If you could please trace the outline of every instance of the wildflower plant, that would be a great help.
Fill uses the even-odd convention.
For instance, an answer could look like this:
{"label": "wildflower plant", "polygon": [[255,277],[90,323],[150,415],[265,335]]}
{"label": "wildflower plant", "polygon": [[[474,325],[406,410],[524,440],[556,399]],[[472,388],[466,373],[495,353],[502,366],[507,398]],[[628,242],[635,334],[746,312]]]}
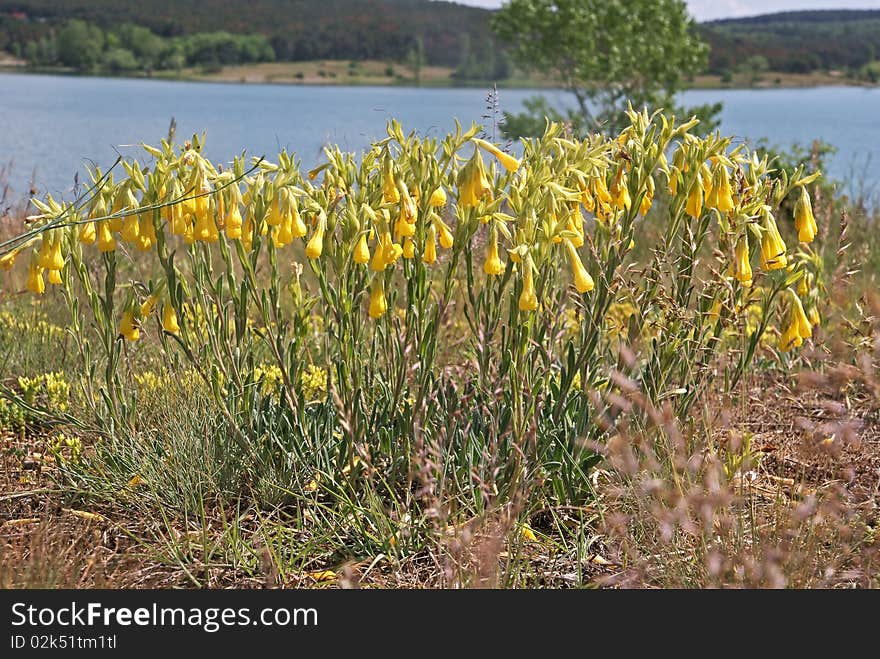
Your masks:
{"label": "wildflower plant", "polygon": [[[57,289],[67,304],[82,364],[81,388],[98,426],[108,435],[135,431],[138,398],[130,370],[148,359],[160,362],[157,374],[196,373],[218,412],[218,432],[246,456],[267,452],[290,467],[290,488],[309,492],[335,480],[353,482],[367,474],[390,506],[416,513],[411,487],[415,451],[433,447],[433,479],[465,497],[475,512],[512,498],[524,482],[539,483],[547,497],[570,502],[591,496],[587,471],[596,457],[583,440],[602,440],[613,420],[597,392],[613,393],[619,385],[610,376],[622,367],[652,401],[670,400],[682,420],[718,365],[732,385],[741,377],[777,316],[785,329],[778,347],[786,352],[810,340],[817,275],[808,245],[816,236],[806,187],[817,175],[774,171],[770,162],[717,134],[702,138],[692,134],[696,119],[680,124],[666,116],[629,110],[629,125],[618,135],[572,139],[551,122],[542,137],[523,141],[521,159],[478,137],[477,126],[436,139],[405,133],[396,121],[389,124],[387,137],[359,156],[327,147],[323,164],[308,172],[286,151],[273,160],[238,157],[226,168],[205,159],[198,135],[178,149],[169,142],[145,148],[148,165],[121,159],[124,174],[93,171],[90,191],[75,202],[39,201],[29,232],[0,245],[1,267],[27,269],[27,289],[39,296]],[[789,195],[797,195],[796,228],[780,230],[773,213]],[[654,242],[639,244],[648,217],[661,230]],[[757,303],[761,313],[749,332],[744,310]],[[795,230],[801,246],[791,250],[783,237]]]}

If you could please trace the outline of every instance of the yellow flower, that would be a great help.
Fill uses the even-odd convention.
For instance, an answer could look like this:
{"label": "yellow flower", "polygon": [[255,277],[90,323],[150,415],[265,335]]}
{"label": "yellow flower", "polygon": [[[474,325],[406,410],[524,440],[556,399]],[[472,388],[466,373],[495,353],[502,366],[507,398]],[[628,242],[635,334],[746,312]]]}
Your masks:
{"label": "yellow flower", "polygon": [[178,333],[180,329],[176,313],[172,305],[168,304],[164,304],[162,312],[162,324],[164,331],[174,334]]}
{"label": "yellow flower", "polygon": [[9,271],[13,268],[14,264],[19,252],[18,250],[14,250],[0,257],[0,269],[5,271]]}
{"label": "yellow flower", "polygon": [[227,238],[231,240],[240,239],[242,235],[243,220],[237,203],[234,203],[230,208],[225,220],[225,233]]}
{"label": "yellow flower", "polygon": [[438,217],[435,220],[435,224],[438,232],[440,245],[445,249],[449,249],[453,247],[454,241],[454,237],[448,226]]}
{"label": "yellow flower", "polygon": [[354,263],[365,264],[369,262],[370,258],[370,253],[367,240],[367,235],[364,231],[361,235],[356,245],[353,256]]}
{"label": "yellow flower", "polygon": [[138,240],[139,234],[139,226],[138,215],[132,214],[125,217],[123,221],[123,225],[121,233],[121,237],[125,242],[134,243]]}
{"label": "yellow flower", "polygon": [[689,192],[687,200],[686,209],[687,214],[696,219],[699,218],[702,212],[704,193],[702,178],[698,175],[693,184]]}
{"label": "yellow flower", "polygon": [[610,192],[612,196],[613,203],[616,208],[620,210],[628,210],[632,203],[627,184],[623,179],[623,174],[624,170],[621,168],[615,178]]}
{"label": "yellow flower", "polygon": [[289,212],[292,219],[292,233],[295,238],[300,238],[307,235],[307,228],[294,202],[291,198],[289,201]]}
{"label": "yellow flower", "polygon": [[790,294],[791,304],[789,318],[789,325],[780,337],[779,348],[783,351],[788,351],[792,348],[801,346],[804,340],[812,337],[812,326],[806,315],[802,304],[799,298],[795,293]]}
{"label": "yellow flower", "polygon": [[278,226],[283,222],[283,217],[281,212],[279,198],[276,196],[271,203],[265,218],[266,222],[269,226]]}
{"label": "yellow flower", "polygon": [[241,238],[242,246],[246,252],[251,251],[253,244],[253,238],[255,230],[254,222],[251,214],[248,213],[242,227]]}
{"label": "yellow flower", "polygon": [[152,220],[147,214],[142,214],[139,218],[139,231],[137,247],[139,251],[149,251],[157,241],[155,230]]}
{"label": "yellow flower", "polygon": [[189,223],[185,216],[183,205],[179,203],[171,206],[171,232],[175,235],[182,235],[186,234]]}
{"label": "yellow flower", "polygon": [[497,147],[486,141],[478,138],[472,138],[475,143],[486,151],[491,155],[497,158],[504,168],[509,172],[516,172],[521,164],[519,160],[497,148]]}
{"label": "yellow flower", "polygon": [[394,226],[394,232],[395,236],[398,240],[404,237],[411,237],[415,235],[415,224],[407,220],[405,212],[402,209]]}
{"label": "yellow flower", "polygon": [[395,262],[404,250],[397,244],[392,241],[391,234],[386,230],[379,239],[370,265],[370,269],[376,272],[384,271],[387,266]]}
{"label": "yellow flower", "polygon": [[491,235],[486,258],[484,264],[484,271],[486,275],[493,276],[498,276],[504,273],[505,269],[505,265],[500,259],[498,249],[497,232],[493,229]]}
{"label": "yellow flower", "polygon": [[565,240],[565,246],[568,251],[571,263],[574,284],[577,291],[582,294],[593,290],[594,286],[594,281],[584,266],[574,245],[569,240]]}
{"label": "yellow flower", "polygon": [[411,238],[406,238],[403,247],[403,257],[406,259],[410,259],[414,258],[415,252],[415,244]]}
{"label": "yellow flower", "polygon": [[646,216],[653,204],[655,192],[655,186],[653,177],[649,176],[646,183],[646,191],[642,198],[639,211],[642,216]]}
{"label": "yellow flower", "polygon": [[207,204],[208,202],[206,197],[200,197],[198,201],[204,200],[205,211],[196,214],[196,221],[193,231],[196,239],[205,242],[217,242],[219,239],[219,231],[212,213],[207,210]]}
{"label": "yellow flower", "polygon": [[62,283],[61,271],[56,269],[48,270],[49,274],[48,279],[49,283],[54,285],[58,285]]}
{"label": "yellow flower", "polygon": [[400,200],[400,194],[397,188],[391,169],[390,161],[386,161],[383,174],[383,199],[385,203],[398,203]]}
{"label": "yellow flower", "polygon": [[767,207],[763,209],[764,223],[764,230],[761,243],[762,269],[770,271],[785,268],[787,264],[786,250],[786,246],[778,230],[775,220]]}
{"label": "yellow flower", "polygon": [[320,257],[323,249],[324,229],[323,221],[319,220],[315,232],[309,241],[306,247],[306,256],[311,259],[316,259]]}
{"label": "yellow flower", "polygon": [[529,257],[524,264],[523,287],[521,294],[518,301],[518,307],[520,311],[527,312],[536,310],[538,306],[538,302],[534,285],[532,269],[532,263]]}
{"label": "yellow flower", "polygon": [[272,233],[272,240],[274,245],[279,249],[291,243],[294,237],[293,234],[293,222],[291,216],[284,216],[281,223],[275,227]]}
{"label": "yellow flower", "polygon": [[429,202],[430,207],[440,207],[444,206],[447,202],[447,195],[444,189],[441,187],[434,191],[431,195]]}
{"label": "yellow flower", "polygon": [[474,207],[487,195],[491,197],[491,187],[486,177],[483,162],[479,150],[475,150],[473,157],[459,172],[458,181],[458,203],[461,208],[469,208]]}
{"label": "yellow flower", "polygon": [[712,180],[711,191],[707,192],[706,203],[706,207],[716,209],[720,212],[725,213],[733,209],[734,205],[728,172],[726,167],[720,164],[717,168]]}
{"label": "yellow flower", "polygon": [[583,246],[584,242],[583,229],[583,221],[579,211],[575,210],[570,214],[567,222],[566,229],[574,234],[570,239],[574,246],[579,248]]}
{"label": "yellow flower", "polygon": [[798,241],[805,243],[811,243],[816,236],[818,229],[816,221],[813,213],[809,194],[804,186],[801,186],[801,194],[794,207],[795,225],[798,232]]}
{"label": "yellow flower", "polygon": [[735,250],[734,274],[737,280],[741,282],[746,287],[752,286],[753,274],[750,263],[750,259],[747,235],[743,235],[738,241]]}
{"label": "yellow flower", "polygon": [[158,301],[159,297],[156,293],[153,293],[148,296],[141,306],[141,315],[145,317],[150,315],[154,309]]}
{"label": "yellow flower", "polygon": [[432,225],[428,228],[423,257],[423,262],[426,264],[433,264],[436,260],[437,256],[436,249],[436,228],[434,224],[430,224]]}
{"label": "yellow flower", "polygon": [[375,277],[373,283],[371,290],[369,309],[369,314],[371,318],[378,319],[386,313],[387,309],[384,287],[384,280],[380,277]]}
{"label": "yellow flower", "polygon": [[608,190],[606,182],[605,181],[604,174],[596,177],[592,180],[593,192],[593,197],[597,203],[607,205],[611,204],[613,200],[611,195]]}
{"label": "yellow flower", "polygon": [[98,248],[100,252],[110,252],[116,250],[116,242],[111,232],[110,220],[103,220],[98,223]]}
{"label": "yellow flower", "polygon": [[129,341],[134,342],[138,340],[140,336],[140,332],[137,324],[134,319],[133,314],[129,311],[125,311],[120,322],[118,330],[119,334]]}
{"label": "yellow flower", "polygon": [[97,238],[97,233],[95,223],[94,221],[88,221],[81,225],[79,233],[79,241],[83,244],[90,245],[95,243]]}
{"label": "yellow flower", "polygon": [[45,283],[43,277],[43,269],[33,260],[32,260],[29,267],[29,272],[26,286],[27,290],[35,294],[43,294],[45,291]]}

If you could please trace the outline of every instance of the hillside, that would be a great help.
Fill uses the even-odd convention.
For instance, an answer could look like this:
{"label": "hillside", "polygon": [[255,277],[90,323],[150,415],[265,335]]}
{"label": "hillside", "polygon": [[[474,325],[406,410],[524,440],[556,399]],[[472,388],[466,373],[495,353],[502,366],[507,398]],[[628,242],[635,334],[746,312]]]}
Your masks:
{"label": "hillside", "polygon": [[796,73],[806,73],[817,69],[858,68],[876,59],[880,50],[880,10],[828,10],[787,12],[705,23],[700,26],[701,32],[711,47],[709,68],[713,72],[735,69],[750,57],[760,56],[765,58],[767,67],[772,70]]}
{"label": "hillside", "polygon": [[490,33],[488,23],[490,12],[458,4],[423,0],[251,0],[141,0],[134,2],[115,0],[0,0],[0,15],[5,14],[6,44],[0,36],[0,48],[20,39],[29,39],[46,33],[51,26],[72,18],[83,19],[106,30],[127,23],[144,26],[160,36],[171,37],[207,32],[257,33],[268,37],[276,58],[282,60],[335,59],[404,59],[414,47],[416,36],[422,40],[427,63],[455,66],[460,64],[463,49],[473,50],[478,57],[488,56],[483,47]]}
{"label": "hillside", "polygon": [[[502,79],[511,73],[502,45],[495,42],[490,26],[491,11],[447,2],[420,0],[143,0],[0,0],[0,48],[40,66],[62,65],[83,70],[169,70],[277,61],[338,60],[410,62],[454,68],[459,78]],[[708,71],[719,75],[765,70],[793,73],[838,69],[856,73],[880,54],[880,10],[791,11],[789,12],[703,23],[698,28],[711,47]],[[59,54],[58,34],[72,18],[87,22],[89,32],[81,25],[79,38],[99,43],[91,57],[81,58],[74,47],[73,63]],[[151,34],[132,32],[132,24],[149,30]]]}

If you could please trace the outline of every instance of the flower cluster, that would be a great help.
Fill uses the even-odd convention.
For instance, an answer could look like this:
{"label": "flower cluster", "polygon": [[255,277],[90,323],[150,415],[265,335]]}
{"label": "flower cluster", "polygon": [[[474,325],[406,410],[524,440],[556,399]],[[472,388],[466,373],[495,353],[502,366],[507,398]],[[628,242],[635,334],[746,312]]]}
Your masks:
{"label": "flower cluster", "polygon": [[[248,169],[243,156],[224,169],[205,158],[197,136],[177,151],[171,144],[144,148],[153,161],[148,168],[135,161],[121,161],[127,175],[120,181],[95,170],[90,194],[78,202],[34,201],[39,210],[30,232],[1,248],[0,268],[11,270],[18,259],[27,263],[26,289],[42,295],[49,285],[64,285],[71,260],[77,268],[89,248],[106,255],[156,252],[165,263],[179,250],[218,250],[226,262],[235,259],[243,277],[264,257],[276,264],[282,250],[296,248],[316,271],[357,272],[364,291],[363,308],[372,320],[386,319],[391,295],[401,294],[430,267],[450,260],[444,253],[480,258],[486,280],[514,281],[515,308],[526,317],[542,308],[548,295],[547,268],[556,268],[579,295],[586,295],[635,247],[635,221],[651,212],[661,181],[668,194],[663,209],[670,232],[693,220],[704,232],[712,228],[726,260],[721,269],[744,290],[752,286],[757,272],[792,271],[792,282],[809,280],[782,237],[773,213],[785,196],[796,190],[795,231],[804,246],[817,236],[807,186],[815,178],[798,172],[780,182],[769,177],[770,163],[716,135],[701,139],[690,133],[695,121],[676,126],[661,115],[630,112],[631,126],[613,138],[595,135],[581,141],[568,138],[553,124],[541,140],[525,141],[521,159],[476,136],[477,127],[450,135],[440,141],[404,135],[398,123],[391,122],[388,138],[377,143],[359,159],[335,149],[325,149],[326,163],[303,173],[292,156],[282,151],[276,163],[257,158]],[[117,312],[116,331],[128,342],[139,341],[144,321],[155,314],[163,332],[179,335],[187,309],[186,288],[162,281],[131,287]],[[811,335],[802,306],[793,302],[795,320],[779,346],[786,351]]]}

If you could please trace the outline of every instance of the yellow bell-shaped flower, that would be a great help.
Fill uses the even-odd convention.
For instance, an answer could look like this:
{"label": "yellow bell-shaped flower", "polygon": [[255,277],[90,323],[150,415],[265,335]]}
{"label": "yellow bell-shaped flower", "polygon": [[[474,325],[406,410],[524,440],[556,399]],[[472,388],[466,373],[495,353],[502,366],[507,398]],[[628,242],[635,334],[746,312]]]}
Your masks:
{"label": "yellow bell-shaped flower", "polygon": [[688,195],[686,206],[686,213],[693,218],[697,219],[701,216],[704,198],[704,192],[703,183],[699,174],[693,183]]}
{"label": "yellow bell-shaped flower", "polygon": [[436,226],[432,223],[428,228],[423,256],[423,262],[426,264],[432,264],[437,260],[436,243]]}
{"label": "yellow bell-shaped flower", "polygon": [[294,202],[291,198],[289,208],[289,212],[292,218],[292,232],[294,237],[297,238],[305,237],[307,234],[307,228]]}
{"label": "yellow bell-shaped flower", "polygon": [[32,260],[29,267],[28,280],[27,278],[26,287],[29,292],[40,295],[45,292],[45,282],[43,276],[43,268],[38,265],[34,260]]}
{"label": "yellow bell-shaped flower", "polygon": [[51,269],[47,271],[49,272],[48,279],[49,283],[54,285],[58,285],[62,284],[61,270]]}
{"label": "yellow bell-shaped flower", "polygon": [[17,257],[19,252],[18,250],[14,250],[0,257],[0,270],[9,271],[13,268]]}
{"label": "yellow bell-shaped flower", "polygon": [[415,254],[415,245],[414,241],[410,238],[406,238],[403,247],[403,257],[406,259],[410,259],[414,258]]}
{"label": "yellow bell-shaped flower", "polygon": [[140,337],[140,331],[131,311],[125,311],[122,316],[118,329],[118,333],[127,340],[131,342],[137,341]]}
{"label": "yellow bell-shaped flower", "polygon": [[97,239],[97,229],[94,221],[88,221],[81,225],[78,238],[81,243],[86,245],[90,245],[95,243]]}
{"label": "yellow bell-shaped flower", "polygon": [[706,200],[706,206],[717,210],[722,213],[726,213],[734,208],[734,203],[727,168],[722,165],[718,165],[713,176],[711,191],[707,193]]}
{"label": "yellow bell-shaped flower", "polygon": [[789,323],[786,329],[782,334],[780,338],[779,345],[780,350],[787,351],[793,348],[802,346],[803,341],[812,337],[812,326],[805,312],[799,297],[792,292],[790,296],[791,303],[789,317]]}
{"label": "yellow bell-shaped flower", "polygon": [[565,245],[570,257],[574,284],[577,291],[582,294],[593,290],[594,286],[594,281],[584,266],[578,253],[574,245],[569,240],[565,240]]}
{"label": "yellow bell-shaped flower", "polygon": [[529,312],[536,310],[539,307],[534,284],[531,259],[527,259],[524,265],[523,288],[518,300],[518,307],[520,311]]}
{"label": "yellow bell-shaped flower", "polygon": [[324,234],[325,228],[321,217],[319,220],[314,233],[312,237],[306,245],[306,256],[310,259],[316,259],[320,257],[323,250]]}
{"label": "yellow bell-shaped flower", "polygon": [[763,213],[764,219],[761,246],[762,268],[769,271],[785,268],[787,265],[786,246],[778,230],[775,220],[767,207],[765,207]]}
{"label": "yellow bell-shaped flower", "polygon": [[592,187],[593,197],[598,205],[604,204],[609,205],[613,202],[613,198],[609,192],[607,186],[605,179],[605,174],[602,173],[593,179],[592,180]]}
{"label": "yellow bell-shaped flower", "polygon": [[370,252],[368,244],[366,232],[360,234],[360,236],[356,244],[353,255],[354,262],[358,264],[367,264],[370,260]]}
{"label": "yellow bell-shaped flower", "polygon": [[653,204],[655,193],[655,184],[652,176],[649,176],[646,183],[646,190],[640,203],[639,212],[643,217],[647,215]]}
{"label": "yellow bell-shaped flower", "polygon": [[183,235],[187,233],[189,222],[184,212],[184,207],[180,202],[171,206],[171,232],[175,235]]}
{"label": "yellow bell-shaped flower", "polygon": [[387,309],[387,305],[385,296],[384,281],[381,277],[375,277],[372,285],[369,306],[369,316],[374,319],[378,319],[386,313]]}
{"label": "yellow bell-shaped flower", "polygon": [[485,174],[484,165],[479,150],[475,150],[474,154],[470,161],[460,170],[458,178],[458,205],[462,208],[471,208],[476,206],[484,197],[491,196],[492,189]]}
{"label": "yellow bell-shaped flower", "polygon": [[242,233],[243,220],[237,203],[234,203],[230,208],[225,220],[225,233],[227,238],[231,240],[241,239]]}
{"label": "yellow bell-shaped flower", "polygon": [[813,212],[810,197],[808,192],[804,186],[801,186],[801,193],[794,207],[795,226],[798,232],[798,241],[805,243],[811,243],[816,237],[818,230],[817,224]]}
{"label": "yellow bell-shaped flower", "polygon": [[127,216],[123,219],[123,227],[120,235],[123,241],[131,243],[136,243],[140,234],[138,217],[135,213]]}
{"label": "yellow bell-shaped flower", "polygon": [[628,210],[631,205],[631,199],[626,182],[623,178],[623,169],[621,168],[615,178],[610,193],[611,193],[613,205],[619,210]]}
{"label": "yellow bell-shaped flower", "polygon": [[162,326],[164,331],[173,334],[177,334],[180,330],[180,328],[175,310],[171,304],[164,304],[162,312]]}
{"label": "yellow bell-shaped flower", "polygon": [[157,240],[154,224],[148,214],[144,213],[139,217],[139,232],[137,246],[138,251],[148,251],[156,244]]}
{"label": "yellow bell-shaped flower", "polygon": [[142,317],[146,317],[150,315],[155,308],[158,301],[159,297],[157,293],[152,293],[144,301],[141,306],[141,313]]}
{"label": "yellow bell-shaped flower", "polygon": [[494,229],[492,229],[486,257],[484,264],[484,273],[489,276],[498,276],[504,273],[505,267],[499,256],[497,233]]}
{"label": "yellow bell-shaped flower", "polygon": [[109,220],[103,220],[98,223],[98,248],[100,252],[113,252],[116,248],[116,242],[111,232],[111,225]]}
{"label": "yellow bell-shaped flower", "polygon": [[520,166],[521,162],[510,154],[506,153],[487,141],[477,138],[472,138],[475,143],[497,159],[508,172],[516,172]]}
{"label": "yellow bell-shaped flower", "polygon": [[736,244],[735,253],[734,274],[737,280],[741,282],[746,287],[751,287],[753,279],[753,272],[750,263],[750,258],[747,235],[742,235]]}
{"label": "yellow bell-shaped flower", "polygon": [[60,271],[64,266],[65,262],[62,252],[61,237],[59,234],[51,244],[48,260],[46,267],[47,269]]}
{"label": "yellow bell-shaped flower", "polygon": [[268,225],[273,227],[282,224],[283,218],[280,206],[281,206],[278,196],[276,196],[271,203],[266,214],[265,220]]}
{"label": "yellow bell-shaped flower", "polygon": [[439,236],[439,241],[442,248],[447,249],[451,249],[454,244],[454,237],[450,229],[443,221],[439,219],[435,219],[435,224],[437,227],[437,232]]}
{"label": "yellow bell-shaped flower", "polygon": [[429,205],[433,208],[441,207],[446,205],[447,201],[447,195],[444,189],[442,187],[435,190],[431,195],[429,201]]}

